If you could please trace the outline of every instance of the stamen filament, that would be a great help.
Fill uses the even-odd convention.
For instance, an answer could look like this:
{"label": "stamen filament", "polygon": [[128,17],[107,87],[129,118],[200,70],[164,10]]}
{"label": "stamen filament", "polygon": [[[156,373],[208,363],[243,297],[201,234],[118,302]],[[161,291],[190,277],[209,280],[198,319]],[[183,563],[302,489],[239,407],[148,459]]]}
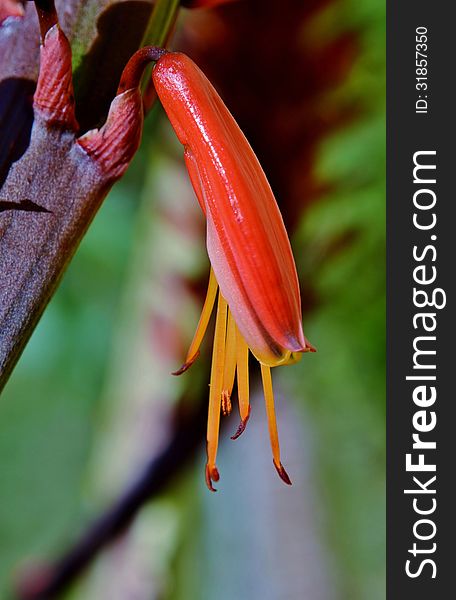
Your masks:
{"label": "stamen filament", "polygon": [[222,411],[225,416],[231,413],[231,396],[233,388],[236,371],[236,327],[234,319],[230,310],[228,308],[227,327],[225,357],[225,364],[223,380],[222,399]]}
{"label": "stamen filament", "polygon": [[227,315],[227,302],[219,292],[212,361],[211,370],[209,401],[208,419],[207,428],[207,450],[206,481],[208,488],[212,491],[216,491],[212,485],[212,481],[218,481],[219,475],[216,465],[216,457],[218,445],[220,419],[221,399],[224,371]]}
{"label": "stamen filament", "polygon": [[207,328],[213,309],[216,297],[218,286],[218,284],[212,268],[211,269],[207,293],[200,318],[192,341],[184,363],[178,370],[172,373],[174,375],[180,375],[186,371],[193,363],[199,355],[199,349]]}
{"label": "stamen filament", "polygon": [[244,431],[250,415],[249,390],[249,370],[248,366],[249,350],[246,342],[236,325],[236,353],[237,373],[239,409],[241,421],[236,432],[231,438],[233,440],[238,438]]}
{"label": "stamen filament", "polygon": [[261,364],[261,370],[267,416],[270,439],[273,457],[273,462],[280,477],[286,484],[291,485],[291,481],[280,460],[280,451],[277,427],[274,403],[274,399],[270,367]]}

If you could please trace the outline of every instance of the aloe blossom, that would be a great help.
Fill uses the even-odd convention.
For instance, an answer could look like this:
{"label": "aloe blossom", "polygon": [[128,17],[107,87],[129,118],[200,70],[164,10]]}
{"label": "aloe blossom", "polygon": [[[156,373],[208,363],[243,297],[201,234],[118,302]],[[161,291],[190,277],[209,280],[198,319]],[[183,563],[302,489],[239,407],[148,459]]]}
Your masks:
{"label": "aloe blossom", "polygon": [[270,368],[295,362],[303,352],[315,350],[303,335],[299,285],[293,254],[280,212],[265,175],[250,145],[216,91],[199,68],[185,54],[170,52],[162,54],[156,63],[152,76],[157,94],[184,149],[185,160],[193,186],[207,222],[207,250],[212,265],[208,290],[201,317],[184,365],[175,374],[183,373],[196,359],[212,311],[217,300],[217,312],[210,384],[207,447],[206,481],[209,489],[214,490],[212,482],[219,480],[216,459],[221,411],[228,414],[232,408],[230,398],[237,373],[239,407],[241,423],[233,439],[242,433],[250,415],[248,372],[249,349],[260,363],[274,464],[281,478],[287,483],[291,482],[281,462],[275,413]]}
{"label": "aloe blossom", "polygon": [[217,303],[216,320],[210,384],[207,435],[206,481],[210,490],[214,491],[213,482],[219,479],[216,461],[221,413],[231,413],[231,394],[237,377],[240,424],[232,439],[237,438],[244,430],[250,415],[248,358],[250,351],[260,363],[273,460],[279,475],[285,483],[292,484],[281,462],[270,367],[297,362],[302,353],[315,350],[303,335],[299,286],[293,254],[280,212],[264,173],[250,145],[216,91],[198,67],[185,55],[150,46],[141,49],[133,55],[125,68],[106,123],[100,130],[91,131],[77,140],[80,147],[97,161],[103,171],[114,176],[123,171],[132,153],[138,146],[142,127],[143,107],[139,86],[146,64],[155,62],[152,75],[155,90],[184,149],[184,154],[191,181],[207,222],[207,246],[211,269],[208,290],[199,322],[184,364],[175,374],[180,374],[187,370],[196,359],[212,312]]}

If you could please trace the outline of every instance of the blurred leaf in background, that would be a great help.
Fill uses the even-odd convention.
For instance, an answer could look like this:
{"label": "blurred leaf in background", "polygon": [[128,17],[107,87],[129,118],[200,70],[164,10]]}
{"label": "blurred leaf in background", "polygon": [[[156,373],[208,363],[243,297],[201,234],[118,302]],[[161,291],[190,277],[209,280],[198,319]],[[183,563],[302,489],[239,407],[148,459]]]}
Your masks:
{"label": "blurred leaf in background", "polygon": [[[345,0],[273,3],[246,0],[209,11],[183,11],[174,46],[185,49],[212,78],[263,162],[290,229],[303,290],[305,333],[318,349],[318,353],[276,373],[278,416],[284,460],[295,485],[288,490],[277,478],[270,459],[261,397],[253,400],[252,416],[245,434],[235,443],[228,439],[238,424],[234,415],[222,433],[219,493],[210,496],[203,479],[204,449],[166,494],[146,505],[123,536],[100,555],[94,565],[68,594],[73,600],[138,599],[209,600],[238,597],[247,599],[376,600],[384,597],[385,513],[384,481],[385,307],[384,110],[385,62],[385,13],[381,0]],[[0,597],[11,588],[12,578],[35,560],[52,559],[66,547],[93,515],[111,502],[170,434],[171,409],[186,390],[208,393],[203,358],[179,381],[168,374],[180,364],[198,317],[199,293],[207,278],[203,221],[185,173],[180,149],[158,109],[148,122],[141,150],[128,172],[106,200],[26,350],[0,401]]]}

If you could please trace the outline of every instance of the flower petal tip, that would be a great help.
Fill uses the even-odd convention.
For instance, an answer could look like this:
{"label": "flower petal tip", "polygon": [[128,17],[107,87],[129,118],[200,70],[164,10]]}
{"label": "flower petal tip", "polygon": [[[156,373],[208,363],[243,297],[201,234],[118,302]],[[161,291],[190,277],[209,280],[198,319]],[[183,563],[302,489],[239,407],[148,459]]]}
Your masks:
{"label": "flower petal tip", "polygon": [[281,462],[278,466],[273,460],[273,463],[276,469],[279,476],[285,484],[290,485],[292,485],[292,482],[287,473]]}
{"label": "flower petal tip", "polygon": [[182,374],[188,370],[196,360],[198,357],[200,353],[199,349],[195,354],[182,365],[179,369],[174,372],[173,371],[171,375],[178,376]]}
{"label": "flower petal tip", "polygon": [[218,481],[220,477],[218,471],[216,467],[210,467],[207,463],[205,471],[206,483],[208,488],[211,492],[215,492],[218,490],[217,489],[213,487],[212,482],[214,481]]}
{"label": "flower petal tip", "polygon": [[231,440],[235,440],[240,437],[241,434],[245,431],[247,423],[250,417],[250,408],[249,406],[249,411],[247,416],[243,419],[241,419],[240,423],[237,430],[233,436],[231,436]]}
{"label": "flower petal tip", "polygon": [[305,347],[303,351],[306,352],[317,352],[317,350],[309,341],[306,337],[304,337],[305,343]]}

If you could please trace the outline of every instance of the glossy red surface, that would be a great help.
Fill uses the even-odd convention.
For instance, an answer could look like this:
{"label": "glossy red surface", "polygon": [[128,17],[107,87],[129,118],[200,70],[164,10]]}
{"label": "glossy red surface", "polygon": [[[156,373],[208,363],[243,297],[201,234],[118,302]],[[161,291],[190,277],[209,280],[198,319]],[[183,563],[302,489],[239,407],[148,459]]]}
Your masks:
{"label": "glossy red surface", "polygon": [[279,209],[265,175],[250,145],[216,91],[198,67],[185,54],[169,53],[159,59],[153,71],[153,78],[157,93],[178,136],[185,149],[185,158],[193,186],[207,219],[207,246],[210,259],[222,293],[226,299],[238,326],[252,351],[261,362],[272,366],[280,363],[289,353],[307,350],[302,330],[300,293],[295,265],[289,241]]}

